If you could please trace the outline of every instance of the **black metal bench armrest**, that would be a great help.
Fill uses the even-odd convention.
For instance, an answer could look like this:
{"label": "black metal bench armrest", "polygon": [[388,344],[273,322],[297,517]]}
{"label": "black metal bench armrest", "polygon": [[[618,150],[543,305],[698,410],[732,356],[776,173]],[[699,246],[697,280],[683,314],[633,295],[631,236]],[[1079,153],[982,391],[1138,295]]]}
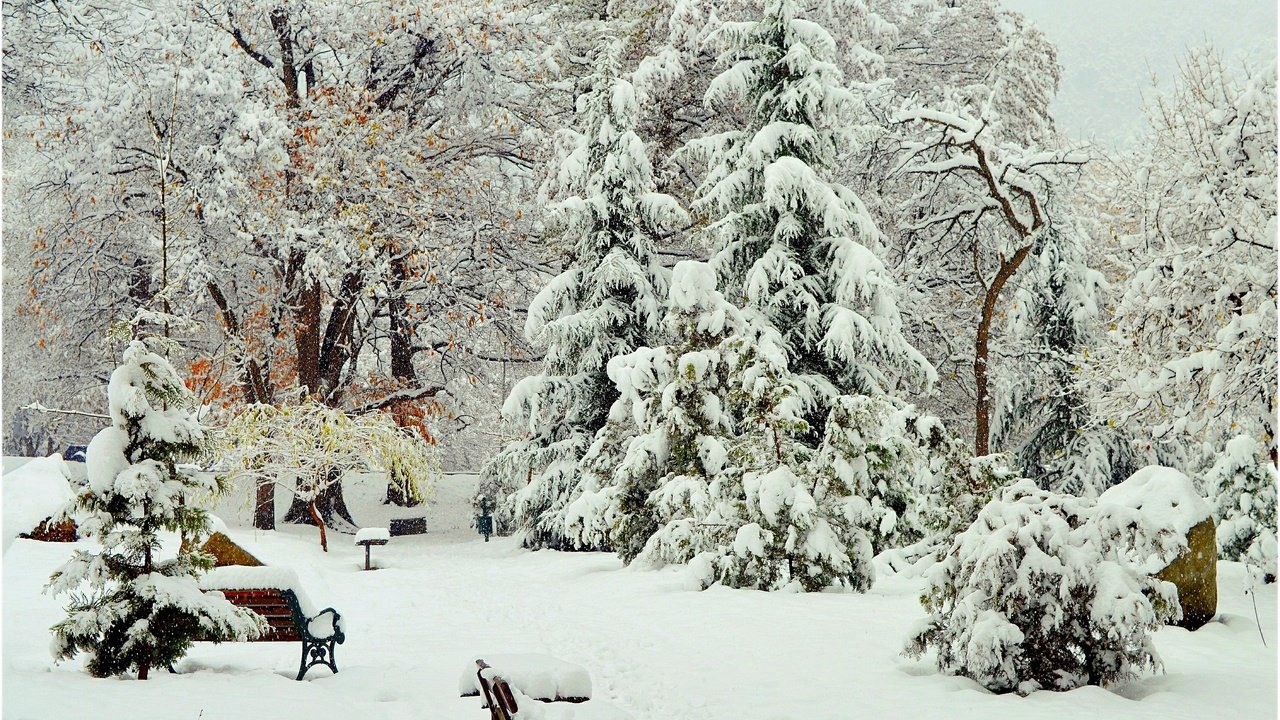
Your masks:
{"label": "black metal bench armrest", "polygon": [[[301,630],[308,638],[314,641],[326,641],[331,640],[339,644],[344,643],[345,637],[340,624],[341,614],[331,607],[318,612],[315,616],[308,618]],[[312,634],[310,630],[310,623],[327,614],[333,615],[331,623],[334,631],[332,635],[324,637],[318,637]]]}

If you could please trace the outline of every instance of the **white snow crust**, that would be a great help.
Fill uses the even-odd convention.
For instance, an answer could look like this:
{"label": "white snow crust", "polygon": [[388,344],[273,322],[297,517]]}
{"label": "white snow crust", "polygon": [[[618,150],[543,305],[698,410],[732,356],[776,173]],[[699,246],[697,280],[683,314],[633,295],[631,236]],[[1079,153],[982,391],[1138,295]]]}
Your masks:
{"label": "white snow crust", "polygon": [[359,544],[364,541],[389,540],[390,534],[388,528],[370,527],[359,529],[355,536],[355,544]]}

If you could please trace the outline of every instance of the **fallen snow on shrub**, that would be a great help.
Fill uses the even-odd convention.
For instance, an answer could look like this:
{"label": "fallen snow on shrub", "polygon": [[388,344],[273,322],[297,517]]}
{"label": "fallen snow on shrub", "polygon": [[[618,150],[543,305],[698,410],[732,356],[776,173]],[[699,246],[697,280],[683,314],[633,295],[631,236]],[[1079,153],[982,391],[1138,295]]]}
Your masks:
{"label": "fallen snow on shrub", "polygon": [[[1096,505],[1087,500],[1040,490],[1030,480],[1021,480],[1007,488],[983,508],[974,524],[958,535],[946,556],[927,575],[929,585],[920,601],[932,613],[913,630],[905,652],[914,658],[935,649],[937,666],[945,673],[966,676],[997,693],[1016,691],[1024,695],[1039,689],[1066,690],[1088,685],[1107,685],[1136,678],[1142,671],[1162,668],[1149,634],[1180,613],[1173,585],[1151,578],[1129,558],[1164,555],[1171,534],[1165,527],[1144,529],[1142,512],[1119,505]],[[1158,507],[1172,496],[1157,495],[1152,503]],[[1165,521],[1182,516],[1167,512],[1159,517]],[[1159,547],[1134,546],[1133,541],[1147,542]]]}

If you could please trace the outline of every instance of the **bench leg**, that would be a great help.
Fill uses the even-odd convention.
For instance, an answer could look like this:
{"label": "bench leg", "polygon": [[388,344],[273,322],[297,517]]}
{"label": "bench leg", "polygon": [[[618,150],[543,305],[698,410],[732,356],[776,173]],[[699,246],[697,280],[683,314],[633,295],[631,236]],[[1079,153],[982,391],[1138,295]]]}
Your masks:
{"label": "bench leg", "polygon": [[336,666],[335,649],[335,644],[333,640],[310,642],[304,640],[303,642],[299,673],[296,679],[301,681],[308,670],[316,665],[324,665],[330,668],[333,673],[337,674],[338,670]]}

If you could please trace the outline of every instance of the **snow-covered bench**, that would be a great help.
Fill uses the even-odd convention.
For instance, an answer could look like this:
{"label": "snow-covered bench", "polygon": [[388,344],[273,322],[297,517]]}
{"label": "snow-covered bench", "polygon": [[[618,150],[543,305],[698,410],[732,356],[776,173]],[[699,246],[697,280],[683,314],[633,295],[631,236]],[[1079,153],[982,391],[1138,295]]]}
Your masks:
{"label": "snow-covered bench", "polygon": [[582,666],[543,654],[493,654],[477,660],[464,669],[459,681],[459,692],[462,697],[482,695],[483,687],[475,665],[482,663],[494,666],[504,679],[530,698],[547,702],[564,702],[581,703],[591,698],[592,690],[590,675]]}
{"label": "snow-covered bench", "polygon": [[326,665],[336,675],[335,645],[343,643],[345,638],[340,625],[340,614],[332,607],[317,611],[302,591],[296,574],[288,568],[270,567],[227,566],[212,569],[201,578],[200,588],[208,592],[220,592],[234,605],[249,609],[266,619],[270,630],[254,641],[261,642],[302,642],[300,667],[296,680],[302,680],[309,669],[316,665]]}
{"label": "snow-covered bench", "polygon": [[[625,720],[631,720],[627,714],[600,700],[589,701],[592,693],[590,675],[582,666],[544,655],[532,654],[502,654],[487,656],[468,665],[460,678],[459,689],[462,696],[481,696],[490,713],[490,720]],[[557,703],[575,703],[571,705],[561,705]]]}

